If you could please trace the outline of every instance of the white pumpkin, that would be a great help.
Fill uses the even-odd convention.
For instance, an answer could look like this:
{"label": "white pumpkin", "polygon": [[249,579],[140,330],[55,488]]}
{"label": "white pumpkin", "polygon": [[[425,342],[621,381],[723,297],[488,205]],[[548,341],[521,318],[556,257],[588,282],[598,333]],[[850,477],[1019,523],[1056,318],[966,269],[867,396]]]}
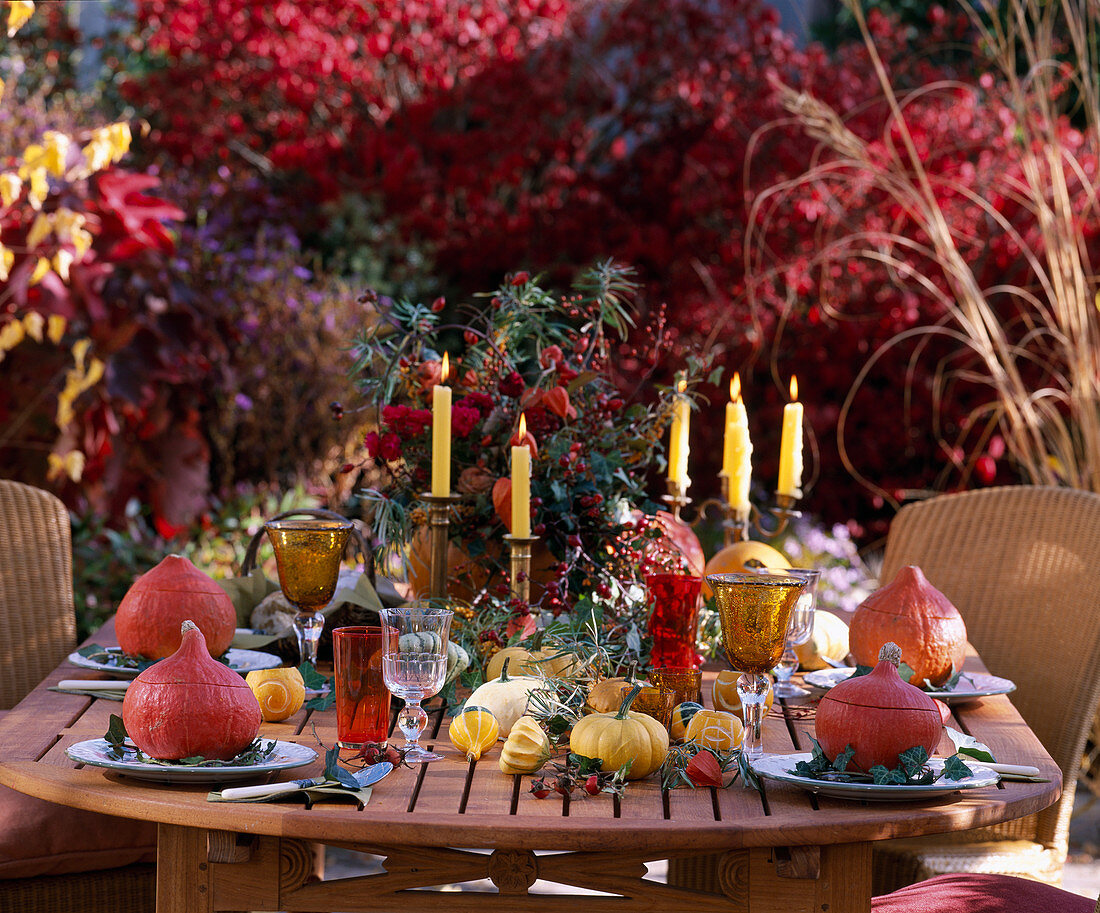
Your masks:
{"label": "white pumpkin", "polygon": [[527,676],[509,676],[506,666],[499,677],[484,683],[474,690],[466,702],[466,706],[478,706],[489,710],[496,718],[499,724],[501,737],[506,737],[510,732],[512,727],[526,712],[529,695],[543,684],[539,678]]}

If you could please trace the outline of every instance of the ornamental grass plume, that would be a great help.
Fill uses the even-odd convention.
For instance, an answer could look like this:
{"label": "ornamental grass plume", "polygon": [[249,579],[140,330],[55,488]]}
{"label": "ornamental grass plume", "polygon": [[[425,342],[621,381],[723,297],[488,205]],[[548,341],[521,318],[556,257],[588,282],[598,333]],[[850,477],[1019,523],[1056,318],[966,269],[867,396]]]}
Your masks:
{"label": "ornamental grass plume", "polygon": [[[871,354],[860,369],[839,414],[838,435],[843,461],[853,475],[891,501],[895,498],[859,474],[853,447],[845,447],[844,434],[856,395],[867,386],[877,362],[904,346],[912,346],[906,397],[917,396],[914,365],[921,359],[933,359],[928,392],[933,402],[933,431],[950,464],[936,484],[968,484],[979,455],[1000,435],[1006,456],[1026,482],[1100,491],[1100,302],[1097,292],[1098,225],[1097,172],[1100,161],[1100,64],[1097,45],[1100,7],[1088,0],[1008,0],[995,10],[988,4],[959,1],[986,67],[977,83],[943,82],[900,93],[893,85],[859,3],[846,0],[860,29],[883,94],[887,115],[883,134],[868,141],[853,131],[835,109],[776,80],[781,99],[799,128],[822,145],[812,168],[756,197],[745,247],[751,295],[767,276],[765,232],[781,201],[808,190],[824,205],[814,267],[850,266],[856,257],[877,264],[883,279],[930,304],[923,314],[942,314],[895,335]],[[949,93],[1002,122],[1001,136],[982,150],[986,182],[979,187],[962,171],[974,163],[928,164],[952,145],[952,131],[964,126],[944,117],[942,136],[918,136],[907,119],[909,105],[920,104],[931,93]],[[957,427],[942,420],[941,408],[963,388],[981,393]],[[880,200],[878,218],[855,222],[845,210],[845,199]],[[826,302],[839,317],[843,305]]]}

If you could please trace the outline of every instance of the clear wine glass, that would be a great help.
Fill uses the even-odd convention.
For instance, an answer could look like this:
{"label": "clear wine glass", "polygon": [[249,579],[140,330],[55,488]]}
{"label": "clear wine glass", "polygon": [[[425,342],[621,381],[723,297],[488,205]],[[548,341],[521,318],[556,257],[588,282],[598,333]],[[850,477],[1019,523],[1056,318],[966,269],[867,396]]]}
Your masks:
{"label": "clear wine glass", "polygon": [[419,738],[427,723],[427,715],[421,706],[422,700],[435,694],[442,688],[446,676],[448,635],[453,612],[448,609],[419,604],[411,606],[384,609],[379,612],[384,630],[383,679],[388,689],[405,703],[396,721],[406,740],[404,746],[405,760],[410,763],[423,763],[444,758],[420,746]]}
{"label": "clear wine glass", "polygon": [[324,627],[324,618],[320,610],[332,600],[337,585],[340,566],[352,527],[351,520],[310,518],[272,520],[265,523],[265,529],[273,547],[277,564],[280,586],[285,597],[297,609],[293,624],[299,648],[300,662],[307,661],[316,665],[318,643]]}
{"label": "clear wine glass", "polygon": [[781,658],[772,671],[776,678],[773,688],[774,695],[779,698],[795,698],[808,696],[811,692],[789,681],[798,666],[798,657],[795,651],[795,646],[806,642],[812,635],[817,587],[821,571],[816,569],[790,568],[772,572],[796,577],[806,582],[795,604],[787,632],[785,647]]}
{"label": "clear wine glass", "polygon": [[767,674],[778,662],[783,652],[791,614],[805,582],[785,573],[765,573],[714,574],[706,578],[713,591],[719,612],[724,645],[729,663],[741,672],[737,685],[745,721],[745,732],[742,750],[751,762],[762,755],[761,734],[764,704],[769,686]]}

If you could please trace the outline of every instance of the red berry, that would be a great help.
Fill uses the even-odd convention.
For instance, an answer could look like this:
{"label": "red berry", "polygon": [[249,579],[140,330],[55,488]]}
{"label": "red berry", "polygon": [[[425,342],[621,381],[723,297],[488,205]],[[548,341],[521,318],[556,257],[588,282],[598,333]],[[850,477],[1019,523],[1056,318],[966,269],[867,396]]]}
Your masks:
{"label": "red berry", "polygon": [[586,780],[584,784],[584,789],[587,794],[591,796],[597,795],[600,791],[600,785],[598,776],[595,774],[591,774]]}

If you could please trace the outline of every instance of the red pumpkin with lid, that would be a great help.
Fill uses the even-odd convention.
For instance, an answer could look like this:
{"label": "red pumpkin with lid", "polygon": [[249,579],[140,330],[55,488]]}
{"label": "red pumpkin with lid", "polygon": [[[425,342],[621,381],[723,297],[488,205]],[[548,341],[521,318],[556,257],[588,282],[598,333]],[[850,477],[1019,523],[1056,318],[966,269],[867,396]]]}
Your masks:
{"label": "red pumpkin with lid", "polygon": [[954,671],[960,671],[966,654],[967,634],[962,616],[948,598],[929,582],[918,566],[907,566],[900,569],[891,582],[872,593],[856,610],[849,626],[850,650],[857,664],[870,666],[876,663],[881,645],[891,641],[900,647],[905,661],[914,671],[909,683],[920,686],[927,680],[935,687],[946,683]]}
{"label": "red pumpkin with lid", "polygon": [[922,691],[901,679],[896,670],[903,653],[895,643],[887,643],[881,648],[879,662],[869,674],[848,679],[834,686],[819,702],[815,724],[816,738],[826,756],[833,760],[850,746],[856,751],[848,765],[865,773],[878,764],[893,770],[898,764],[901,753],[919,745],[931,757],[941,737],[944,722],[935,701]]}
{"label": "red pumpkin with lid", "polygon": [[258,733],[262,718],[259,704],[251,688],[242,677],[210,656],[200,629],[189,619],[181,624],[181,645],[173,655],[144,669],[129,686],[122,707],[122,718],[129,737],[140,750],[152,758],[171,760],[200,756],[209,760],[230,760],[250,745]]}
{"label": "red pumpkin with lid", "polygon": [[180,626],[184,620],[192,620],[202,632],[211,656],[218,657],[228,650],[236,630],[236,611],[228,595],[214,580],[182,556],[169,555],[135,581],[121,601],[116,614],[115,633],[123,653],[158,660],[173,654],[181,644]]}

